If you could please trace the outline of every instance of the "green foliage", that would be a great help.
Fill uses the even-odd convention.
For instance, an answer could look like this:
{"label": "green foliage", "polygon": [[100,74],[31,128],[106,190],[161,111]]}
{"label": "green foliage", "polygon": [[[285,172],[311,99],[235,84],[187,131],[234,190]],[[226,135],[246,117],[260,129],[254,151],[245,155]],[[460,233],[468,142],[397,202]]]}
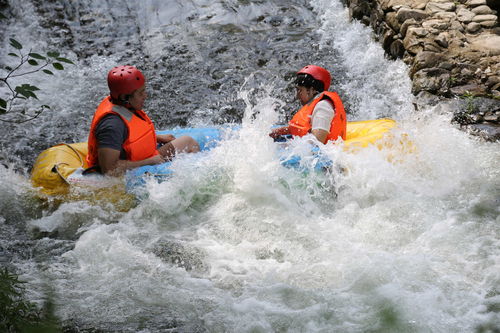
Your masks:
{"label": "green foliage", "polygon": [[[65,69],[62,63],[74,65],[72,61],[64,57],[61,57],[59,52],[53,50],[48,52],[44,55],[30,50],[27,52],[23,52],[23,45],[14,38],[9,38],[9,44],[15,51],[8,53],[9,56],[17,59],[18,63],[15,67],[3,66],[7,73],[6,77],[0,77],[0,83],[3,83],[7,89],[0,98],[0,121],[15,123],[23,123],[35,119],[45,110],[51,107],[47,105],[40,105],[34,112],[27,112],[24,102],[29,99],[39,99],[35,92],[41,89],[29,83],[24,83],[16,86],[12,86],[9,80],[18,77],[31,75],[40,72],[50,76],[55,73],[45,67],[51,66],[58,71],[62,71]],[[4,15],[0,13],[0,19],[5,19]]]}
{"label": "green foliage", "polygon": [[23,48],[21,44],[19,42],[12,38],[10,38],[10,45],[15,48],[19,50],[21,50]]}
{"label": "green foliage", "polygon": [[5,267],[0,270],[0,331],[8,333],[13,332],[39,332],[50,333],[61,332],[53,315],[53,311],[51,303],[46,304],[45,311],[40,310],[33,304],[24,299],[23,295],[25,291],[23,286],[23,282],[19,281],[17,276],[9,272]]}
{"label": "green foliage", "polygon": [[467,91],[460,97],[466,100],[467,106],[466,112],[469,113],[473,113],[475,112],[474,101],[475,95],[468,91]]}

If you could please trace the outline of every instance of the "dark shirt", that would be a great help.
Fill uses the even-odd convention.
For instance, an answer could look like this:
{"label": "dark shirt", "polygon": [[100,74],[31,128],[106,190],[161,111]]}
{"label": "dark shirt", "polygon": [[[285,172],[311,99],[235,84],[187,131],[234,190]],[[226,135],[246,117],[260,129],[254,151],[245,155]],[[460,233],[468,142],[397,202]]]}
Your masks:
{"label": "dark shirt", "polygon": [[128,137],[128,129],[121,117],[116,114],[108,114],[102,118],[96,127],[95,132],[98,148],[109,148],[120,151],[120,159],[125,160],[126,158],[126,153],[123,148],[123,144]]}

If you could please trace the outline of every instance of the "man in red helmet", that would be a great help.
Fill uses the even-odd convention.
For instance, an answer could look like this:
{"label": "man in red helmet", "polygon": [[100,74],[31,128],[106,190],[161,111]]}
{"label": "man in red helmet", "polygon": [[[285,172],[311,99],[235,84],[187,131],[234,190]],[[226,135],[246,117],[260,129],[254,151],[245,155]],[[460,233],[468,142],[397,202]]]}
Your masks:
{"label": "man in red helmet", "polygon": [[325,69],[321,67],[313,65],[308,65],[303,68],[297,73],[296,84],[296,96],[303,106],[294,116],[287,126],[274,129],[269,135],[275,139],[282,135],[286,135],[303,136],[311,132],[320,142],[336,141],[339,138],[346,139],[346,116],[342,101],[336,92],[327,91],[331,82],[331,77],[329,72]]}
{"label": "man in red helmet", "polygon": [[[105,97],[96,110],[91,125],[88,142],[87,164],[89,168],[96,168],[105,174],[116,176],[123,174],[126,170],[142,166],[162,163],[171,159],[177,153],[182,152],[193,153],[199,151],[199,145],[194,139],[188,136],[177,138],[171,135],[156,135],[153,123],[142,109],[147,96],[144,76],[138,69],[132,66],[118,66],[109,71],[107,79],[110,92],[110,96]],[[158,150],[157,143],[162,144]]]}

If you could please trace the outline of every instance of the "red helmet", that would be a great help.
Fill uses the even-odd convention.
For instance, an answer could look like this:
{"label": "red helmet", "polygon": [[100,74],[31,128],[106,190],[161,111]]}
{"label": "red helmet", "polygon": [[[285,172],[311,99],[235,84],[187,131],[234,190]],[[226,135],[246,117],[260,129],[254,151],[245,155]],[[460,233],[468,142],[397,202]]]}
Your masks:
{"label": "red helmet", "polygon": [[307,65],[298,72],[297,74],[309,74],[315,79],[322,82],[324,86],[324,90],[327,91],[330,86],[331,80],[331,76],[328,70],[325,69],[321,67],[314,65]]}
{"label": "red helmet", "polygon": [[110,93],[113,98],[118,99],[120,94],[132,94],[136,90],[143,86],[145,82],[145,79],[142,73],[137,68],[132,66],[125,65],[115,67],[109,71],[107,79],[109,90],[110,88]]}

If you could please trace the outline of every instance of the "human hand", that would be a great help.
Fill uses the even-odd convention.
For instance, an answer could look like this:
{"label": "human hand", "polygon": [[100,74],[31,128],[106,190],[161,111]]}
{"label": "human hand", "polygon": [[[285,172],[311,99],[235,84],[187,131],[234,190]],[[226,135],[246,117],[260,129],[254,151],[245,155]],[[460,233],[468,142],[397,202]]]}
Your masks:
{"label": "human hand", "polygon": [[166,161],[161,154],[158,154],[148,159],[149,164],[151,164],[151,165],[164,163]]}
{"label": "human hand", "polygon": [[165,134],[161,135],[157,135],[157,139],[158,143],[160,143],[164,144],[172,141],[176,139],[174,135],[170,134]]}
{"label": "human hand", "polygon": [[270,137],[274,139],[275,139],[281,136],[281,135],[285,135],[288,134],[288,127],[280,127],[278,128],[274,128],[269,134]]}

